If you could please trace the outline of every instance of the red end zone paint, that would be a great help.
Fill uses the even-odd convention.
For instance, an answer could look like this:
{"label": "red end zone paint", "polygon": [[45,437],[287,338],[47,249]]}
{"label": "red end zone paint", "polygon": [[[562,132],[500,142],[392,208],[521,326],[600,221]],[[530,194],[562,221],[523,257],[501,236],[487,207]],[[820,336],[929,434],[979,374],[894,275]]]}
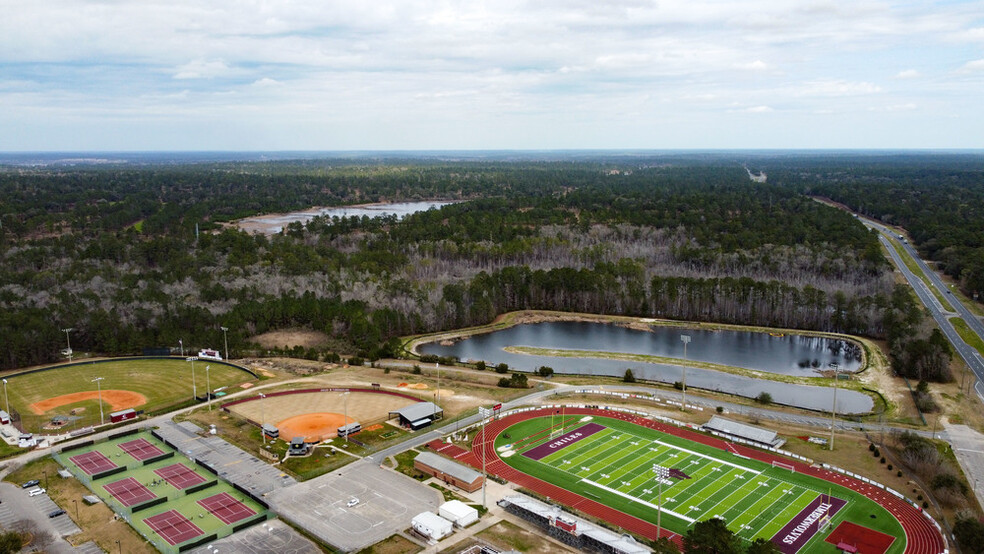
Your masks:
{"label": "red end zone paint", "polygon": [[597,423],[588,423],[580,428],[532,449],[521,455],[534,460],[538,460],[602,430],[607,428]]}
{"label": "red end zone paint", "polygon": [[818,532],[821,520],[827,516],[831,517],[846,505],[846,501],[839,498],[826,495],[820,495],[780,530],[771,540],[783,554],[794,554],[798,551]]}

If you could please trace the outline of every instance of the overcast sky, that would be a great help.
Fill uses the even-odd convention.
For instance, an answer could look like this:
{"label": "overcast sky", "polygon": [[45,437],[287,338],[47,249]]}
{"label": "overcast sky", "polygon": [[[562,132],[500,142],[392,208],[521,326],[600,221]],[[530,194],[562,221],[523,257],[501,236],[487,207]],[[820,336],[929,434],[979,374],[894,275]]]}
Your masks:
{"label": "overcast sky", "polygon": [[984,1],[724,0],[363,1],[127,0],[0,0],[0,150],[232,150],[701,148],[984,148]]}

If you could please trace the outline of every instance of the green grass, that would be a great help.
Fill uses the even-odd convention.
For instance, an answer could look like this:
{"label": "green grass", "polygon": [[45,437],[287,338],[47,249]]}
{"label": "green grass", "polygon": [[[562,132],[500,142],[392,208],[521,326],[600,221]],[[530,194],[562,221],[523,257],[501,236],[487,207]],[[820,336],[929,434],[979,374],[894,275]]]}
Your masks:
{"label": "green grass", "polygon": [[[660,491],[651,469],[654,464],[679,469],[689,475],[691,479],[671,479],[662,485],[662,526],[683,535],[694,522],[717,516],[724,518],[729,528],[748,542],[761,537],[769,539],[817,496],[830,493],[849,502],[833,518],[833,526],[846,519],[899,538],[888,552],[896,554],[904,550],[904,534],[900,525],[889,512],[863,496],[838,485],[749,459],[620,420],[596,417],[592,421],[607,428],[536,461],[522,456],[521,452],[548,441],[551,417],[530,419],[512,426],[497,438],[496,447],[503,447],[516,440],[522,443],[513,455],[504,458],[505,462],[521,471],[650,522],[656,523]],[[823,542],[821,532],[805,546],[811,552],[835,551],[834,547]],[[564,429],[571,432],[584,424],[580,416],[567,416]],[[522,442],[524,437],[535,437],[534,442]]]}
{"label": "green grass", "polygon": [[[264,513],[264,508],[232,487],[229,483],[221,480],[215,485],[188,495],[166,482],[151,487],[150,482],[161,479],[153,470],[180,463],[202,476],[207,482],[217,480],[216,476],[202,469],[191,460],[178,453],[172,457],[144,465],[127,454],[117,445],[143,437],[166,453],[173,450],[147,433],[138,433],[73,450],[58,455],[56,459],[76,475],[85,475],[69,458],[92,451],[101,452],[119,466],[127,466],[127,471],[86,483],[90,490],[124,515],[132,527],[145,537],[155,538],[159,544],[167,544],[143,521],[147,518],[171,510],[176,510],[190,520],[206,534],[218,533],[220,537],[230,534],[232,525],[228,525],[199,505],[197,501],[225,492],[237,499],[258,514]],[[129,509],[121,507],[104,487],[109,484],[130,477],[134,478],[157,496],[170,498],[167,502],[136,513],[130,513]]]}
{"label": "green grass", "polygon": [[963,340],[970,346],[974,348],[982,355],[984,355],[984,341],[977,334],[973,332],[962,318],[958,317],[948,319]]}
{"label": "green grass", "polygon": [[[99,376],[104,379],[98,384],[102,391],[119,390],[136,392],[146,397],[147,402],[133,408],[151,412],[177,407],[192,401],[192,364],[182,359],[122,359],[95,363],[72,364],[34,373],[7,375],[7,391],[11,408],[20,414],[25,429],[38,432],[55,414],[68,415],[71,409],[85,408],[77,414],[80,419],[67,426],[73,428],[100,424],[99,402],[95,399],[85,400],[52,409],[42,415],[35,415],[29,406],[33,403],[75,392],[98,392],[97,384],[91,381]],[[207,382],[213,389],[226,386],[230,387],[255,380],[249,373],[222,363],[195,361],[195,380],[198,396],[204,396]],[[109,415],[114,409],[108,402],[103,403],[104,420],[109,423]]]}

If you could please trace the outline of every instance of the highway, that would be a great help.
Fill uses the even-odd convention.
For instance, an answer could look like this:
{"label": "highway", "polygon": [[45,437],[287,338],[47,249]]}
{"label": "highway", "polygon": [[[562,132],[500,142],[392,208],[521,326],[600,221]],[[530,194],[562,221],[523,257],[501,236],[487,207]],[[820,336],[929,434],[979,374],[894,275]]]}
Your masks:
{"label": "highway", "polygon": [[[859,218],[866,226],[879,230],[881,243],[886,247],[898,269],[906,279],[926,308],[930,313],[957,353],[972,371],[976,377],[974,388],[979,398],[984,401],[984,360],[976,349],[965,343],[956,331],[948,318],[958,314],[978,336],[984,338],[984,325],[959,299],[952,295],[937,273],[929,268],[910,244],[897,240],[897,235],[883,225],[866,218]],[[957,312],[946,312],[939,301],[922,280],[908,268],[893,246],[897,242],[913,258],[932,284]]]}

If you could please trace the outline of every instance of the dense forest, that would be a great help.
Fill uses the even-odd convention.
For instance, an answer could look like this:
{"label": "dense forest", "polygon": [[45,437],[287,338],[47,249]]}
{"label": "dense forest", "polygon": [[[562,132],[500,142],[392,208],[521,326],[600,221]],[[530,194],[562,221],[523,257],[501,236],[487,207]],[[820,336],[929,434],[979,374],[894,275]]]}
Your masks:
{"label": "dense forest", "polygon": [[[900,339],[899,353],[907,352],[903,343],[930,339],[910,297],[893,291],[894,277],[875,236],[848,214],[809,199],[802,183],[753,183],[740,163],[727,157],[676,156],[546,161],[349,160],[337,159],[263,162],[210,162],[140,167],[7,167],[0,171],[0,331],[5,341],[0,367],[13,368],[57,360],[66,336],[58,330],[71,327],[73,349],[110,354],[138,353],[147,346],[218,346],[227,326],[231,349],[241,354],[256,350],[249,337],[274,329],[304,326],[331,334],[335,349],[370,358],[391,355],[398,335],[485,323],[501,312],[519,309],[551,309],[837,331]],[[403,218],[316,218],[305,224],[293,223],[275,236],[244,233],[228,222],[242,217],[322,206],[440,198],[456,203]],[[932,352],[907,357],[923,371]]]}

